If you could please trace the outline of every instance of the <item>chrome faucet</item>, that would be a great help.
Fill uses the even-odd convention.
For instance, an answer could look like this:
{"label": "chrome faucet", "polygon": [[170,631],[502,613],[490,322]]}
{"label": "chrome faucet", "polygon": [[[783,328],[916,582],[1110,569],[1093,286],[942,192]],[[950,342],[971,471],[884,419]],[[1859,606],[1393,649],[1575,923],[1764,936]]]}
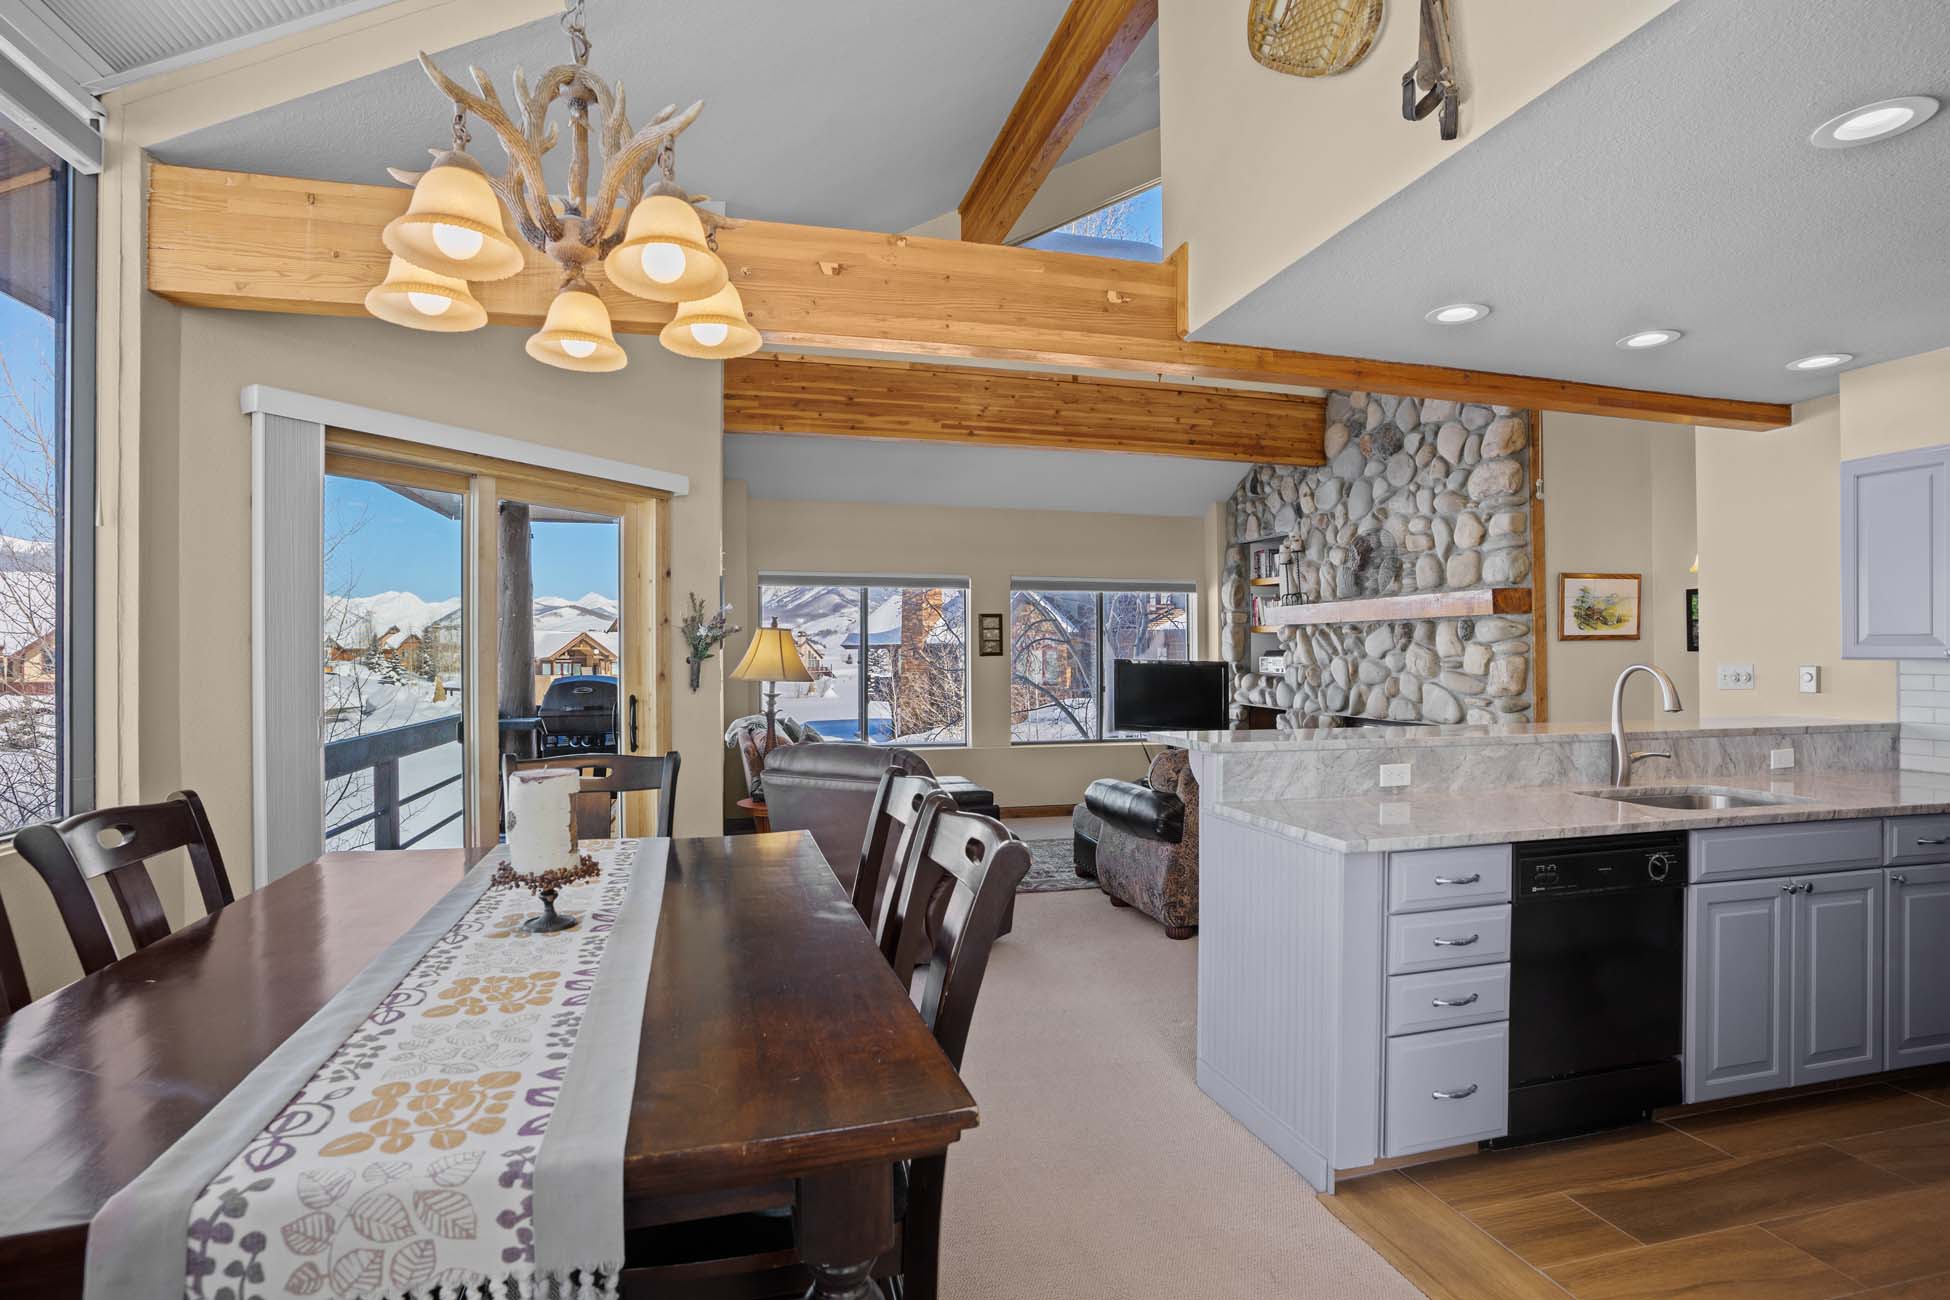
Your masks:
{"label": "chrome faucet", "polygon": [[1635,663],[1626,667],[1617,677],[1612,694],[1610,726],[1613,751],[1612,786],[1617,787],[1629,786],[1633,761],[1643,758],[1672,758],[1671,751],[1629,751],[1625,737],[1622,713],[1623,696],[1627,681],[1635,673],[1643,672],[1652,675],[1660,685],[1663,695],[1663,709],[1668,712],[1679,712],[1683,707],[1674,682],[1666,672],[1655,665],[1644,663]]}

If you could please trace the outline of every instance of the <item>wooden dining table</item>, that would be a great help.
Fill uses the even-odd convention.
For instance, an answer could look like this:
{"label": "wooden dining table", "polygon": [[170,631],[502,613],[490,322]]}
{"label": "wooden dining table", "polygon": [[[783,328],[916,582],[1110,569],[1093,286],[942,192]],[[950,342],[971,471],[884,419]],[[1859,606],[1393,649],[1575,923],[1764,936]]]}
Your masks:
{"label": "wooden dining table", "polygon": [[[624,1164],[625,1217],[632,1227],[683,1221],[752,1205],[792,1203],[799,1253],[815,1277],[811,1294],[832,1299],[869,1295],[868,1270],[894,1243],[891,1163],[941,1153],[978,1119],[975,1105],[807,833],[668,840],[667,878],[648,984]],[[0,1296],[79,1297],[88,1223],[106,1199],[142,1171],[459,880],[478,853],[455,849],[332,853],[0,1021]]]}

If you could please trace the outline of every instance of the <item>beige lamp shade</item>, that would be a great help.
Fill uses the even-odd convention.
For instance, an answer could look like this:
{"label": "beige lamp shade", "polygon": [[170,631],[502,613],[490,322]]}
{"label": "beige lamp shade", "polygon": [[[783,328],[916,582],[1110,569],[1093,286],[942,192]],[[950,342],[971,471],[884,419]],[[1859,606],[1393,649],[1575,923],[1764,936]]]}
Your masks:
{"label": "beige lamp shade", "polygon": [[763,343],[759,332],[749,323],[736,288],[727,284],[709,297],[680,304],[674,318],[660,330],[659,338],[666,348],[681,355],[701,359],[730,359],[756,352]]}
{"label": "beige lamp shade", "polygon": [[389,250],[416,266],[466,280],[489,281],[507,278],[522,270],[526,260],[521,249],[503,230],[500,205],[478,163],[464,153],[452,151],[439,155],[416,184],[408,211],[385,226],[382,237]]}
{"label": "beige lamp shade", "polygon": [[693,205],[670,194],[653,194],[642,199],[631,213],[623,242],[604,259],[607,277],[619,287],[639,297],[662,302],[680,303],[706,298],[726,285],[728,276],[724,264],[708,246],[701,219]]}
{"label": "beige lamp shade", "polygon": [[769,682],[808,682],[814,680],[799,653],[791,630],[779,627],[774,619],[772,625],[757,629],[745,654],[731,674],[732,679]]}
{"label": "beige lamp shade", "polygon": [[563,369],[584,372],[602,372],[620,370],[628,363],[626,354],[614,338],[607,309],[600,298],[588,289],[568,288],[559,293],[552,303],[542,329],[526,341],[526,351],[535,359]]}
{"label": "beige lamp shade", "polygon": [[487,312],[471,294],[468,284],[462,280],[428,271],[396,255],[391,258],[386,279],[367,293],[365,308],[376,317],[409,328],[438,332],[462,332],[480,328],[487,323]]}

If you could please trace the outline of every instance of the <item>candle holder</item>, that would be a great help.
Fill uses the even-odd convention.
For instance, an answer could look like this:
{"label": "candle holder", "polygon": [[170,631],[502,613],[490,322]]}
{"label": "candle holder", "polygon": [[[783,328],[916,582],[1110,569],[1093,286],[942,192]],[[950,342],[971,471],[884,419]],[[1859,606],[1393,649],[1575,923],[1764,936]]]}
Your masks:
{"label": "candle holder", "polygon": [[601,873],[601,867],[593,856],[581,854],[575,866],[538,872],[518,872],[510,865],[504,864],[497,871],[491,883],[496,887],[519,887],[528,889],[541,900],[544,910],[540,916],[528,918],[521,928],[532,933],[555,933],[573,928],[579,924],[579,917],[557,912],[554,905],[561,889],[597,878]]}

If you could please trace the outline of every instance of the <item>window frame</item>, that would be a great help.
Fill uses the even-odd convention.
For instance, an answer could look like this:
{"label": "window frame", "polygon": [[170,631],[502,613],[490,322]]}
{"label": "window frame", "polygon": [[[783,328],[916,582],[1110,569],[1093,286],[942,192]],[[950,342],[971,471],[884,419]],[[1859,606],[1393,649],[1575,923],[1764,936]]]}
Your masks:
{"label": "window frame", "polygon": [[[757,607],[762,624],[766,589],[795,586],[827,586],[855,591],[860,643],[860,672],[856,714],[858,742],[886,748],[937,749],[969,748],[973,743],[972,676],[969,648],[969,630],[972,585],[968,577],[952,576],[861,577],[857,575],[829,575],[761,572],[757,576]],[[870,665],[869,592],[875,590],[933,589],[963,593],[961,693],[962,701],[962,738],[957,740],[922,741],[873,740],[870,733],[869,696]],[[801,723],[816,731],[814,723]]]}
{"label": "window frame", "polygon": [[1105,596],[1133,593],[1183,594],[1186,598],[1186,662],[1196,661],[1198,648],[1197,586],[1182,580],[1133,581],[1020,579],[1011,582],[1009,591],[1008,638],[1009,684],[1012,690],[1015,681],[1014,602],[1020,592],[1059,592],[1091,595],[1094,603],[1094,644],[1091,710],[1095,734],[1088,737],[1044,739],[1017,739],[1012,709],[1009,722],[1011,747],[1116,744],[1145,744],[1143,737],[1112,735],[1105,715],[1108,706],[1105,643]]}

